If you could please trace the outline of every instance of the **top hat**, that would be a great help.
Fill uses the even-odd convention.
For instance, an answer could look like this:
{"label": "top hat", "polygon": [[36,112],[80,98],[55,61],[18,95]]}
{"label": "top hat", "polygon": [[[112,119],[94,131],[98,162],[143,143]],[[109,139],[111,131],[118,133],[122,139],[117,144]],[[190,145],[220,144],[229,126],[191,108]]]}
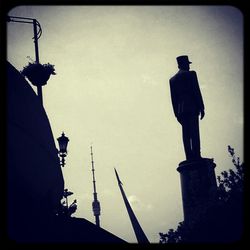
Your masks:
{"label": "top hat", "polygon": [[181,55],[183,56],[179,56],[176,58],[178,65],[189,64],[193,63],[191,62],[190,62],[187,55]]}

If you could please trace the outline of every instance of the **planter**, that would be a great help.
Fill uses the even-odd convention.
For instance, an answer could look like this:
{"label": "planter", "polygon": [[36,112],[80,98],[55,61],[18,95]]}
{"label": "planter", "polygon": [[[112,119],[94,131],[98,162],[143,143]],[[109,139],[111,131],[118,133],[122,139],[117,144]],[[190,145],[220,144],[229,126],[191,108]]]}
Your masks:
{"label": "planter", "polygon": [[51,74],[55,74],[53,65],[47,64],[41,65],[43,64],[33,63],[34,64],[29,63],[29,65],[25,67],[24,68],[21,72],[23,75],[27,77],[32,84],[32,85],[37,86],[41,86],[46,85],[48,80],[49,80]]}

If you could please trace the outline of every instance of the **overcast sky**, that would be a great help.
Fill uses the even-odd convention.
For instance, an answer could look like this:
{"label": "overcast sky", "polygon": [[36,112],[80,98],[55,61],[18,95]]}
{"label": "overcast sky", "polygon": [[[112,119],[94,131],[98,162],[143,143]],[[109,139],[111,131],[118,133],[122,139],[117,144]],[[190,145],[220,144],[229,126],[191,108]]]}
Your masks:
{"label": "overcast sky", "polygon": [[[92,211],[93,191],[91,165],[90,146],[93,146],[98,198],[101,204],[101,227],[129,242],[137,242],[117,184],[114,169],[116,167],[124,188],[139,221],[150,242],[159,242],[159,232],[166,232],[171,228],[176,228],[179,222],[183,220],[183,215],[179,174],[176,169],[185,156],[182,143],[181,128],[173,113],[170,95],[169,78],[177,72],[176,56],[186,54],[192,62],[191,69],[197,72],[205,106],[205,117],[200,123],[202,157],[213,158],[216,164],[216,174],[233,167],[226,145],[231,145],[235,150],[237,155],[243,160],[243,17],[238,9],[227,6],[86,6],[20,6],[11,10],[8,15],[36,18],[42,26],[42,35],[39,41],[40,63],[54,63],[57,75],[51,77],[47,85],[43,87],[43,101],[52,129],[55,140],[64,132],[69,137],[68,154],[63,172],[66,187],[75,194],[69,198],[78,200],[78,209],[74,216],[85,218],[94,223],[94,217]],[[7,23],[7,58],[19,70],[29,63],[28,55],[35,61],[32,24]]]}

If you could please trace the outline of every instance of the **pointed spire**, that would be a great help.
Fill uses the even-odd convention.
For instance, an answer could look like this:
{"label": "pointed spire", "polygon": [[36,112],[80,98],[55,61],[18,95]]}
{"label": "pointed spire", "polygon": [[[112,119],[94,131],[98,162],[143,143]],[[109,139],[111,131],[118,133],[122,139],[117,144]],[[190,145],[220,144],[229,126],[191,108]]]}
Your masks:
{"label": "pointed spire", "polygon": [[95,172],[94,165],[93,155],[92,144],[91,146],[91,163],[92,167],[93,183],[93,187],[94,191],[93,193],[94,199],[92,203],[93,215],[94,213],[96,224],[99,228],[100,226],[100,218],[99,220],[100,213],[101,207],[100,209],[100,204],[97,198],[96,185],[95,175],[94,170]]}
{"label": "pointed spire", "polygon": [[119,178],[118,174],[115,168],[114,168],[116,176],[118,181],[118,185],[121,185],[119,184],[123,185]]}
{"label": "pointed spire", "polygon": [[150,243],[147,238],[140,225],[131,207],[124,191],[122,185],[123,185],[115,168],[114,168],[116,176],[121,193],[130,218],[131,223],[137,239],[138,243]]}

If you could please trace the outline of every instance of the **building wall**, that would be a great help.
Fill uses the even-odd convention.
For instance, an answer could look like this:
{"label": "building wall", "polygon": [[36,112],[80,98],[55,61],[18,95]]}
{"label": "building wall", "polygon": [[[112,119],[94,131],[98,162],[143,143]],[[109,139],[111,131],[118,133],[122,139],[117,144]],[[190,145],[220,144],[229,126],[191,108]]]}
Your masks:
{"label": "building wall", "polygon": [[8,222],[10,238],[18,238],[25,237],[29,238],[32,234],[36,235],[34,227],[35,224],[40,225],[52,212],[61,200],[64,188],[64,182],[59,160],[50,124],[45,111],[39,101],[37,96],[29,84],[25,79],[11,64],[7,63],[7,151],[8,207]]}

